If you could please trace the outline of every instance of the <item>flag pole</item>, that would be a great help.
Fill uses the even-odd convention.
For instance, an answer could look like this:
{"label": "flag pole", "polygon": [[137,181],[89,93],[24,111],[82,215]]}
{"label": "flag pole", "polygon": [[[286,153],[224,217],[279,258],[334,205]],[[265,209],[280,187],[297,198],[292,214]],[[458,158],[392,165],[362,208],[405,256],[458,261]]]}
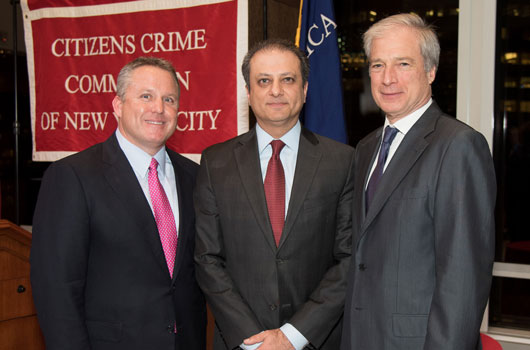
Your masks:
{"label": "flag pole", "polygon": [[298,25],[295,38],[295,45],[299,47],[300,47],[300,38],[302,22],[302,17],[303,1],[305,0],[300,0],[299,13]]}
{"label": "flag pole", "polygon": [[263,0],[263,40],[266,40],[268,36],[267,33],[267,29],[268,25],[267,20],[267,0]]}
{"label": "flag pole", "polygon": [[15,223],[20,226],[20,209],[19,186],[19,145],[20,125],[18,115],[18,73],[17,62],[18,50],[17,13],[17,5],[20,0],[11,0],[11,4],[13,5],[13,46],[14,68],[14,113],[15,117],[13,125],[13,129],[15,140]]}

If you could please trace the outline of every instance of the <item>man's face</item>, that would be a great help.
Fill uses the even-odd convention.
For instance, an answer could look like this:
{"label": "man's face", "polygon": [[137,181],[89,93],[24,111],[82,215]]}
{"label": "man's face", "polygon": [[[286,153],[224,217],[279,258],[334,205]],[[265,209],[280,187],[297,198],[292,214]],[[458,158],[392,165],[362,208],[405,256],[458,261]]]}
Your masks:
{"label": "man's face", "polygon": [[141,66],[132,71],[123,101],[117,95],[113,101],[113,107],[118,119],[118,126],[120,131],[125,138],[152,156],[163,147],[168,138],[172,135],[176,128],[178,107],[178,92],[176,83],[170,72],[154,66]]}
{"label": "man's face", "polygon": [[433,67],[429,72],[425,72],[423,58],[420,51],[418,34],[415,30],[401,26],[387,30],[382,37],[373,40],[371,48],[370,67],[371,89],[373,97],[378,106],[385,112],[390,122],[393,123],[413,112],[425,104],[431,97],[431,84],[435,77],[435,68]]}
{"label": "man's face", "polygon": [[250,62],[250,85],[247,89],[249,102],[260,126],[273,137],[280,137],[295,125],[306,98],[307,84],[303,85],[300,63],[296,55],[289,51],[274,49],[266,49],[255,53]]}

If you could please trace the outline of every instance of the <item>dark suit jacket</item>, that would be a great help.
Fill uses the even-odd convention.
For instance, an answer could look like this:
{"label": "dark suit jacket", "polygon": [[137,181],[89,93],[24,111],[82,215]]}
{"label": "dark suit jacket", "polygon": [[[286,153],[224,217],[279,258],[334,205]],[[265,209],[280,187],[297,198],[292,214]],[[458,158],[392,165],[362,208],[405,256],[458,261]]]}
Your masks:
{"label": "dark suit jacket", "polygon": [[365,215],[364,188],[380,142],[382,129],[378,129],[359,142],[356,155],[355,192],[353,203],[353,251],[346,303],[342,346],[342,350],[417,350],[421,349],[468,350],[480,347],[479,330],[484,310],[489,294],[494,253],[494,208],[496,188],[493,165],[488,146],[483,136],[463,123],[446,115],[433,103],[406,135],[387,167],[368,210]]}
{"label": "dark suit jacket", "polygon": [[353,148],[314,134],[302,127],[294,180],[284,229],[278,248],[275,243],[268,215],[258,151],[255,128],[245,134],[221,144],[212,146],[203,152],[195,195],[197,226],[196,259],[197,265],[197,278],[216,319],[217,330],[214,349],[234,349],[246,338],[264,330],[278,328],[288,321],[317,348],[337,350],[340,342],[340,322],[342,314],[351,247],[351,204],[353,185]]}
{"label": "dark suit jacket", "polygon": [[[31,256],[31,278],[34,298],[39,321],[45,337],[47,350],[109,350],[154,349],[161,350],[190,349],[203,350],[205,346],[205,307],[204,298],[196,282],[193,258],[194,242],[194,220],[192,190],[197,170],[197,165],[168,149],[176,176],[180,215],[179,235],[173,281],[169,275],[153,214],[132,168],[113,135],[105,142],[52,164],[44,175],[34,217]],[[176,322],[177,332],[176,336],[172,328]]]}

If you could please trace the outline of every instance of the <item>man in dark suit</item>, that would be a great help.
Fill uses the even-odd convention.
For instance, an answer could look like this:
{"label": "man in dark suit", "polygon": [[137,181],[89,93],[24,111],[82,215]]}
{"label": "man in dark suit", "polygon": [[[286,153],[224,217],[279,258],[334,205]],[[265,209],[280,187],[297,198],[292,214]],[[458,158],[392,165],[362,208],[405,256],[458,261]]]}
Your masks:
{"label": "man in dark suit", "polygon": [[416,14],[401,14],[386,18],[375,24],[364,34],[364,47],[368,58],[372,94],[377,104],[386,114],[385,125],[359,142],[355,159],[356,168],[354,184],[352,261],[347,292],[341,350],[435,350],[468,350],[480,348],[479,329],[489,293],[494,252],[494,208],[496,188],[493,165],[487,142],[482,135],[463,123],[443,113],[431,98],[431,84],[435,77],[440,49],[436,35]]}
{"label": "man in dark suit", "polygon": [[353,158],[353,148],[315,134],[301,126],[298,117],[306,98],[308,70],[307,58],[294,44],[281,40],[270,40],[258,44],[246,54],[242,67],[250,104],[257,120],[257,126],[247,133],[203,151],[195,195],[197,226],[196,254],[197,278],[216,319],[214,349],[232,349],[236,348],[270,350],[313,348],[337,350],[340,342],[340,329],[351,246],[351,213]]}
{"label": "man in dark suit", "polygon": [[118,130],[108,140],[51,165],[44,176],[34,216],[31,258],[31,280],[38,318],[45,338],[47,350],[148,350],[205,350],[205,300],[196,282],[193,257],[195,235],[192,191],[198,166],[193,162],[166,148],[165,143],[175,130],[178,106],[179,90],[174,68],[165,60],[154,58],[139,58],[128,64],[120,72],[117,82],[117,95],[113,101],[114,110],[118,118]]}

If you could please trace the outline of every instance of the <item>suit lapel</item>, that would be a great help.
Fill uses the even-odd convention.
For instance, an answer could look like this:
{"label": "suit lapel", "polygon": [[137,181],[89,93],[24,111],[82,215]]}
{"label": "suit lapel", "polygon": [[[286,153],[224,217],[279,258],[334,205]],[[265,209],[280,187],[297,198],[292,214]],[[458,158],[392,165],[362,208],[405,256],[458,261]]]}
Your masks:
{"label": "suit lapel", "polygon": [[364,221],[366,212],[365,205],[366,202],[365,197],[365,189],[370,173],[371,167],[375,159],[381,141],[382,127],[373,133],[364,143],[357,146],[357,151],[360,155],[356,167],[359,174],[365,174],[356,178],[355,189],[359,189],[361,196],[360,194],[361,203],[358,203],[357,208],[358,212],[357,217]]}
{"label": "suit lapel", "polygon": [[147,242],[160,265],[167,270],[167,266],[164,255],[153,214],[137,178],[125,155],[119,146],[114,134],[104,143],[102,160],[109,165],[105,171],[105,178],[113,189],[122,202],[123,206],[130,215],[127,219],[135,222],[141,235],[146,238]]}
{"label": "suit lapel", "polygon": [[257,143],[257,139],[255,129],[253,129],[240,138],[238,145],[234,149],[234,154],[241,182],[246,193],[258,225],[261,229],[270,248],[276,251],[276,244],[273,235],[268,213],[265,196],[258,150]]}
{"label": "suit lapel", "polygon": [[405,177],[429,144],[425,137],[434,131],[437,118],[440,114],[440,110],[434,102],[429,108],[408,132],[396,151],[386,169],[375,194],[362,226],[362,232],[366,229],[374,219],[380,211],[393,192]]}
{"label": "suit lapel", "polygon": [[283,244],[292,230],[297,217],[302,207],[307,194],[316,174],[320,160],[322,156],[322,152],[317,138],[313,133],[306,129],[302,128],[300,139],[295,172],[286,220],[278,248],[280,248]]}
{"label": "suit lapel", "polygon": [[176,254],[173,273],[173,280],[175,280],[180,268],[183,264],[181,263],[189,241],[187,236],[190,232],[187,228],[187,221],[195,215],[189,211],[193,210],[187,204],[192,202],[192,191],[193,185],[184,175],[177,158],[171,151],[167,150],[167,152],[171,160],[175,175],[179,213],[179,226],[177,230],[178,237]]}

